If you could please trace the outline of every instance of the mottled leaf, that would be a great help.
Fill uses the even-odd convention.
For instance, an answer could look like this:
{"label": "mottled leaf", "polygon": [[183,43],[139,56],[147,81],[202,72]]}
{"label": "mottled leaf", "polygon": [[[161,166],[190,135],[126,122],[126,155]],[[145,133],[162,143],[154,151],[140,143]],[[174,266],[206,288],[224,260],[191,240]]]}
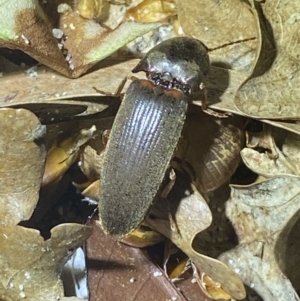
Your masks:
{"label": "mottled leaf", "polygon": [[1,134],[0,151],[1,155],[0,182],[1,189],[0,208],[0,216],[1,224],[7,226],[15,225],[22,221],[30,218],[37,203],[39,195],[38,195],[43,171],[46,152],[45,147],[40,141],[46,133],[46,128],[42,125],[34,114],[24,109],[12,109],[8,108],[0,110],[0,122]]}
{"label": "mottled leaf", "polygon": [[[2,0],[0,3],[0,46],[15,49],[19,49],[28,54],[40,62],[69,77],[77,77],[84,73],[96,63],[113,53],[120,48],[136,38],[161,25],[160,21],[156,23],[143,24],[132,22],[125,22],[118,26],[113,30],[103,27],[94,20],[88,20],[83,18],[74,11],[72,7],[67,4],[61,4],[44,11],[47,7],[47,4],[29,0],[11,2]],[[53,26],[57,23],[57,27]]]}
{"label": "mottled leaf", "polygon": [[[253,78],[246,82],[240,89],[235,100],[235,103],[239,110],[248,115],[258,118],[283,119],[300,119],[299,115],[300,109],[299,105],[300,67],[299,59],[300,51],[300,42],[298,38],[300,27],[299,17],[300,5],[300,1],[293,1],[283,0],[278,2],[270,1],[261,4],[264,16],[267,19],[260,24],[266,27],[262,29],[262,39],[270,39],[274,45],[272,50],[262,48],[261,52],[267,51],[268,58],[274,57],[272,64],[268,70],[259,76]],[[260,65],[269,64],[265,61],[259,61]],[[269,26],[265,25],[269,23]]]}
{"label": "mottled leaf", "polygon": [[264,300],[300,300],[295,291],[290,281],[284,274],[286,267],[292,264],[286,256],[286,244],[289,234],[299,217],[300,207],[299,193],[300,181],[298,177],[287,177],[279,177],[257,184],[246,187],[233,187],[230,200],[226,203],[226,214],[231,221],[235,229],[239,239],[239,243],[237,247],[221,255],[220,259],[233,269],[241,278],[244,283],[259,293]]}
{"label": "mottled leaf", "polygon": [[195,251],[192,247],[192,242],[196,234],[204,230],[211,224],[212,216],[209,208],[202,196],[194,188],[190,186],[188,179],[177,174],[176,181],[173,188],[170,192],[167,199],[161,199],[155,203],[155,206],[151,209],[150,214],[145,223],[167,237],[184,252],[185,252],[194,264],[203,272],[212,278],[213,282],[218,282],[223,289],[234,298],[242,300],[245,296],[245,290],[243,284],[237,275],[224,264],[217,260],[201,254]]}

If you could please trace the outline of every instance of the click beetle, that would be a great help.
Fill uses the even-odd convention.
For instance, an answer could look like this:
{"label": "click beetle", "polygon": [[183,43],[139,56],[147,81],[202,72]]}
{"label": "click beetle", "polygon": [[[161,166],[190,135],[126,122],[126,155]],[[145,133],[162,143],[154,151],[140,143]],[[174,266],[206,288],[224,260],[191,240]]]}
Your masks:
{"label": "click beetle", "polygon": [[138,227],[145,217],[158,192],[179,140],[183,127],[189,102],[197,97],[204,89],[204,80],[209,70],[209,60],[208,51],[204,44],[195,39],[187,37],[177,37],[163,42],[152,49],[148,53],[132,71],[137,72],[142,71],[146,72],[147,80],[136,80],[131,83],[123,99],[114,122],[106,148],[104,156],[104,161],[101,173],[100,186],[99,210],[100,224],[105,232],[117,238],[125,237]]}

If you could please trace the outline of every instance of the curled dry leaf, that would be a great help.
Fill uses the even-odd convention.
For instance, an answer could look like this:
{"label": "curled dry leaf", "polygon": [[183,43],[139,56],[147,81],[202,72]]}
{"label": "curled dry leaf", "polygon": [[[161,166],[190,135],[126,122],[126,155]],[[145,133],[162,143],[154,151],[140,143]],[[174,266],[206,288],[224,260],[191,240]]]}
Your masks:
{"label": "curled dry leaf", "polygon": [[0,228],[0,262],[2,270],[0,277],[0,298],[4,301],[18,301],[26,298],[32,301],[42,301],[46,299],[50,301],[56,301],[64,296],[63,288],[61,280],[59,279],[62,268],[70,255],[69,250],[79,246],[91,235],[92,229],[88,227],[77,224],[62,224],[51,229],[51,239],[44,241],[44,238],[39,235],[39,231],[18,226],[4,226]]}
{"label": "curled dry leaf", "polygon": [[103,6],[103,0],[77,0],[75,3],[75,10],[83,17],[89,19],[96,19],[100,16]]}
{"label": "curled dry leaf", "polygon": [[294,266],[293,261],[289,262],[290,258],[286,256],[286,243],[291,230],[295,224],[299,217],[300,191],[300,177],[278,177],[264,182],[246,187],[232,187],[231,199],[226,203],[226,214],[231,221],[235,229],[239,239],[239,243],[237,247],[221,255],[220,259],[237,272],[245,284],[252,288],[265,300],[284,300],[282,301],[300,300],[288,278],[284,274],[287,266]]}
{"label": "curled dry leaf", "polygon": [[71,74],[66,61],[63,55],[57,45],[57,41],[51,31],[51,22],[47,17],[39,4],[39,1],[26,0],[20,1],[8,1],[2,0],[0,3],[0,43],[1,47],[8,47],[14,49],[19,49],[27,53],[39,61],[68,76]]}
{"label": "curled dry leaf", "polygon": [[[299,59],[300,51],[300,42],[298,38],[300,27],[299,19],[300,1],[292,1],[284,0],[279,2],[269,1],[261,4],[261,7],[265,20],[262,19],[261,24],[262,39],[271,40],[273,45],[273,49],[264,49],[263,44],[261,52],[272,59],[271,64],[267,61],[259,61],[267,70],[261,75],[254,71],[253,77],[243,85],[241,87],[235,100],[236,107],[249,116],[259,118],[282,119],[300,119],[300,109],[299,105],[300,67]],[[268,22],[270,26],[265,26]]]}
{"label": "curled dry leaf", "polygon": [[0,207],[1,226],[0,231],[0,264],[2,271],[0,278],[0,299],[6,301],[17,301],[26,298],[33,301],[40,301],[45,300],[54,301],[63,296],[63,287],[59,278],[61,269],[69,254],[68,250],[79,246],[91,233],[91,229],[85,226],[73,224],[60,225],[51,230],[51,239],[44,241],[37,230],[25,228],[16,224],[30,218],[37,203],[46,153],[45,147],[42,143],[42,139],[45,133],[45,127],[41,125],[34,114],[24,109],[8,109],[0,109],[0,120],[2,132],[1,140],[2,166],[1,171],[2,175],[0,184],[2,193]]}
{"label": "curled dry leaf", "polygon": [[[261,133],[252,133],[249,137],[250,140],[248,144],[248,148],[244,148],[241,152],[241,156],[246,166],[254,172],[267,178],[283,175],[300,175],[300,159],[299,155],[300,141],[299,135],[293,134],[271,126],[270,131]],[[255,149],[265,149],[264,153]],[[280,145],[280,148],[276,145]]]}
{"label": "curled dry leaf", "polygon": [[[256,18],[256,12],[248,5],[245,2],[237,0],[215,1],[199,0],[193,1],[193,5],[187,0],[181,0],[177,2],[178,8],[178,19],[185,33],[199,39],[209,48],[219,47],[225,44],[257,37],[258,34]],[[247,42],[235,44],[210,53],[212,61],[216,61],[224,66],[229,66],[234,69],[249,73],[253,67],[253,65],[256,54],[257,41],[252,40]]]}
{"label": "curled dry leaf", "polygon": [[175,286],[167,277],[159,267],[146,257],[142,250],[130,247],[116,241],[112,237],[105,234],[100,227],[93,223],[94,233],[87,242],[87,256],[88,278],[88,283],[90,294],[90,301],[109,300],[171,300],[186,301],[186,299]]}
{"label": "curled dry leaf", "polygon": [[150,22],[155,22],[165,20],[177,14],[177,9],[176,5],[173,0],[144,0],[136,6],[128,10],[125,15],[124,20],[133,20],[137,22],[147,23]]}
{"label": "curled dry leaf", "polygon": [[203,272],[211,277],[214,282],[218,282],[223,289],[234,298],[242,300],[245,296],[245,289],[239,277],[224,264],[218,260],[208,257],[196,252],[192,247],[192,242],[196,234],[204,230],[211,224],[212,216],[209,208],[202,196],[192,187],[187,177],[177,173],[176,180],[173,188],[166,199],[161,199],[155,203],[153,208],[151,208],[150,214],[145,222],[150,227],[163,234],[188,255],[192,262]]}
{"label": "curled dry leaf", "polygon": [[188,256],[174,245],[171,241],[167,241],[165,244],[164,253],[164,269],[167,274],[172,281],[175,282],[179,281],[185,278],[184,274],[189,270],[191,266],[191,262]]}
{"label": "curled dry leaf", "polygon": [[0,210],[0,215],[1,225],[11,226],[16,224],[23,220],[29,219],[33,212],[38,200],[38,196],[44,165],[46,154],[46,150],[41,141],[46,131],[45,126],[41,125],[37,117],[32,113],[23,109],[8,109],[0,109],[0,119],[1,137],[0,150],[1,170],[0,183],[1,187]]}
{"label": "curled dry leaf", "polygon": [[120,241],[128,245],[135,247],[141,248],[154,245],[165,240],[164,236],[161,234],[146,227],[140,226],[139,228],[133,231],[130,235],[126,237],[121,239]]}
{"label": "curled dry leaf", "polygon": [[[53,10],[47,15],[43,10],[38,1],[25,0],[12,2],[0,1],[0,46],[5,47],[22,50],[40,62],[69,77],[77,77],[84,73],[93,65],[111,54],[134,39],[158,27],[161,23],[155,23],[143,24],[132,22],[126,22],[122,24],[114,30],[105,29],[93,20],[88,20],[81,17],[68,5],[64,3],[64,9],[56,7],[56,11]],[[57,18],[61,28],[54,28],[53,24],[57,22]],[[61,11],[59,16],[57,10]]]}
{"label": "curled dry leaf", "polygon": [[126,22],[121,24],[116,29],[112,30],[105,29],[93,20],[87,20],[82,18],[72,10],[70,10],[61,15],[61,29],[68,38],[64,43],[64,46],[68,51],[70,58],[69,63],[73,68],[72,77],[77,77],[84,73],[95,64],[108,56],[120,48],[136,38],[158,27],[161,23],[152,23],[144,24],[133,22]]}
{"label": "curled dry leaf", "polygon": [[[81,165],[80,163],[80,168],[89,181],[96,181],[100,176],[100,170],[103,163],[103,148],[100,154],[97,154],[97,151],[93,148],[91,146],[87,145],[80,154],[80,159]],[[100,137],[97,138],[100,139]]]}
{"label": "curled dry leaf", "polygon": [[95,124],[89,129],[83,129],[77,134],[66,139],[62,141],[57,145],[54,145],[48,152],[46,161],[44,174],[43,176],[42,185],[48,185],[59,180],[69,167],[74,163],[78,156],[81,146],[87,143],[87,141],[94,137],[94,133],[96,130]]}
{"label": "curled dry leaf", "polygon": [[[93,182],[81,192],[82,195],[89,200],[92,200],[98,202],[99,200],[99,194],[100,180],[97,180]],[[82,189],[83,188],[77,185],[79,184],[76,184],[74,185],[80,189]]]}
{"label": "curled dry leaf", "polygon": [[219,283],[215,283],[211,278],[203,273],[202,272],[200,277],[198,270],[196,266],[192,265],[193,267],[194,272],[194,276],[197,282],[206,296],[214,300],[232,300],[231,296],[229,295],[221,288]]}
{"label": "curled dry leaf", "polygon": [[187,116],[181,140],[179,143],[175,156],[181,159],[183,168],[185,166],[193,171],[195,184],[198,190],[206,193],[214,190],[229,180],[232,175],[235,171],[240,161],[240,152],[244,144],[243,119],[228,117],[230,118],[220,120],[206,114],[194,107],[190,109],[193,113]]}

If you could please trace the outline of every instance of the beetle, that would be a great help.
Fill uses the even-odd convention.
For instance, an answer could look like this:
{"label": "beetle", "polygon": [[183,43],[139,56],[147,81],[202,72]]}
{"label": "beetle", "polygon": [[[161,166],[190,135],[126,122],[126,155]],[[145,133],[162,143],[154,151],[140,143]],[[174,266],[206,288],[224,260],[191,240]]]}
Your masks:
{"label": "beetle", "polygon": [[150,50],[132,71],[137,72],[142,71],[146,72],[147,80],[136,80],[131,83],[122,101],[114,122],[105,151],[100,181],[99,213],[100,223],[105,232],[117,238],[121,238],[129,234],[139,226],[145,217],[158,192],[179,140],[183,127],[189,102],[201,94],[204,89],[204,80],[209,70],[209,61],[208,50],[202,42],[193,38],[185,37],[177,37],[165,41]]}

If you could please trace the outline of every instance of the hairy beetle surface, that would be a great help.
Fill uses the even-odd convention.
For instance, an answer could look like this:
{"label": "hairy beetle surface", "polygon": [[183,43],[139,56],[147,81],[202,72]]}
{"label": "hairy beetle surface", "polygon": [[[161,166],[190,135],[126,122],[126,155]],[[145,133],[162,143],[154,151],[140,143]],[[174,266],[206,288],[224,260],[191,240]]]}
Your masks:
{"label": "hairy beetle surface", "polygon": [[145,71],[149,80],[137,80],[131,83],[122,102],[114,122],[105,153],[100,183],[100,193],[99,210],[100,222],[105,232],[119,238],[125,236],[137,228],[144,218],[150,206],[157,194],[182,132],[189,100],[200,91],[203,80],[209,70],[209,60],[206,47],[199,41],[191,38],[181,37],[168,40],[153,48],[139,64],[134,68],[132,72]]}

